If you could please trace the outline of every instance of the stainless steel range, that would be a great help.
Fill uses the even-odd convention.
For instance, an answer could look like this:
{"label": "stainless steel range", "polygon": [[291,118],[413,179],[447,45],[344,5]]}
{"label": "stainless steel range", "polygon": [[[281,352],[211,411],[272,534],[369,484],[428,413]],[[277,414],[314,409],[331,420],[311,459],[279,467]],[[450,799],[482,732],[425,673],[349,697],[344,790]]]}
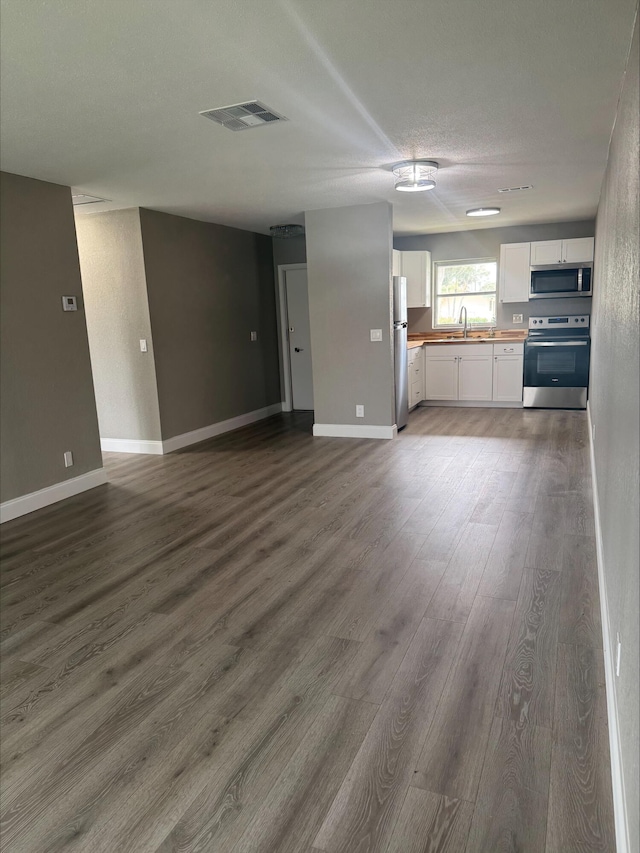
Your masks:
{"label": "stainless steel range", "polygon": [[589,373],[590,347],[589,315],[565,315],[557,317],[531,317],[529,321],[529,332],[524,349],[524,386],[523,403],[524,407],[582,409],[586,408]]}

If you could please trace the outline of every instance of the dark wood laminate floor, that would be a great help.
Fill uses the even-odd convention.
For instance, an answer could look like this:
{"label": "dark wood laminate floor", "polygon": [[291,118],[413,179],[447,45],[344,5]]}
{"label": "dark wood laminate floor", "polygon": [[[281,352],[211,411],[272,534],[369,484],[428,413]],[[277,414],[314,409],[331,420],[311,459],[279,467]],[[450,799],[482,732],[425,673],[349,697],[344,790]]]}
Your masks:
{"label": "dark wood laminate floor", "polygon": [[564,853],[615,850],[586,419],[582,412],[424,408],[413,413],[408,427],[395,442],[313,438],[308,415],[282,415],[163,458],[106,454],[110,484],[3,526],[2,585],[2,843],[4,853],[203,851],[442,853]]}

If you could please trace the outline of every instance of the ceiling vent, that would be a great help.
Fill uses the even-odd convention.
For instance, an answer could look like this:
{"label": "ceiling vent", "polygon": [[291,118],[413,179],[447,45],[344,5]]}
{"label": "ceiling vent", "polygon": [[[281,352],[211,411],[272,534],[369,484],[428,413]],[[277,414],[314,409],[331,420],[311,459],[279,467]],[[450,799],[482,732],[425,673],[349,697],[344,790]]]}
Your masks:
{"label": "ceiling vent", "polygon": [[272,237],[285,238],[295,237],[304,234],[304,226],[297,224],[284,224],[280,225],[275,225],[270,227],[270,233]]}
{"label": "ceiling vent", "polygon": [[525,185],[521,186],[511,187],[497,189],[499,193],[506,193],[522,191],[532,189],[534,185]]}
{"label": "ceiling vent", "polygon": [[110,200],[104,198],[96,197],[84,194],[72,194],[72,200],[73,206],[78,206],[103,202]]}
{"label": "ceiling vent", "polygon": [[275,123],[288,120],[278,113],[256,100],[244,103],[202,111],[199,114],[233,131],[238,131]]}

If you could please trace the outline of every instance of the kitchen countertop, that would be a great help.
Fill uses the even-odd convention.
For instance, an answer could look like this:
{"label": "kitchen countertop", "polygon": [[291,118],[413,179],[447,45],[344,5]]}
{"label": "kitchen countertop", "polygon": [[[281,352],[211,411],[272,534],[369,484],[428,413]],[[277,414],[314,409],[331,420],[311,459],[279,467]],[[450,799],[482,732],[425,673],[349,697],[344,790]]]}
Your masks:
{"label": "kitchen countertop", "polygon": [[447,335],[441,333],[409,334],[408,339],[407,348],[412,349],[427,344],[442,344],[455,343],[459,344],[478,343],[519,343],[523,342],[527,336],[527,330],[496,330],[495,337],[489,337],[486,333],[472,332],[467,338],[463,338],[462,333],[454,333]]}

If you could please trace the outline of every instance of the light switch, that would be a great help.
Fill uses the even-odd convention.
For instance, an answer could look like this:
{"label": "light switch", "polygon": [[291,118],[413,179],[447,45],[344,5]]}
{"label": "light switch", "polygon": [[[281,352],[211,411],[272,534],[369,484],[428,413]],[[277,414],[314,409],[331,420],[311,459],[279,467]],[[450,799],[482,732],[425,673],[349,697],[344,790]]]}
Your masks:
{"label": "light switch", "polygon": [[371,329],[370,332],[370,339],[372,342],[375,341],[382,341],[382,330],[380,329]]}
{"label": "light switch", "polygon": [[71,451],[68,451],[64,452],[64,463],[66,468],[74,466],[73,465],[73,456]]}
{"label": "light switch", "polygon": [[250,336],[250,340],[253,342],[257,341],[258,337],[258,335],[257,331],[251,331]]}
{"label": "light switch", "polygon": [[77,311],[77,297],[73,296],[62,296],[62,303],[63,311]]}
{"label": "light switch", "polygon": [[148,352],[147,341],[146,339],[140,339],[140,351],[143,352]]}

